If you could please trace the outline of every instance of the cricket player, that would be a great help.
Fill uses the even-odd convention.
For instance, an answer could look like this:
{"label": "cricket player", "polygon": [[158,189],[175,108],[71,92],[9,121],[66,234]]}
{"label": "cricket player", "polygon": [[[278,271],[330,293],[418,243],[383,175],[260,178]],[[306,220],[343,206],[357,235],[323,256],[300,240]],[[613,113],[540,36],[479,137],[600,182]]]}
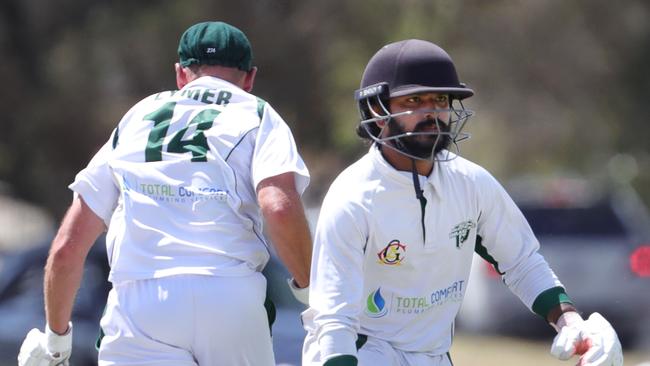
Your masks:
{"label": "cricket player", "polygon": [[108,141],[69,185],[75,197],[52,244],[45,271],[45,332],[34,329],[28,333],[18,356],[19,365],[67,365],[71,352],[73,325],[70,318],[86,255],[100,233],[108,228],[106,243],[112,286],[100,325],[104,334],[99,350],[99,365],[143,366],[250,365],[270,366],[275,364],[265,304],[266,281],[261,272],[269,258],[269,244],[262,235],[262,220],[268,224],[268,234],[278,254],[293,276],[292,287],[297,292],[308,286],[311,251],[311,240],[300,197],[309,183],[309,175],[287,124],[267,102],[251,94],[257,69],[253,65],[251,46],[243,31],[223,22],[203,22],[192,26],[182,35],[178,49],[179,61],[175,66],[178,90],[159,92],[140,101],[126,113]]}
{"label": "cricket player", "polygon": [[596,312],[585,321],[577,312],[561,283],[538,252],[539,244],[521,212],[497,181],[483,168],[457,155],[457,143],[468,136],[462,130],[472,113],[461,103],[474,92],[460,82],[451,58],[443,49],[427,41],[410,39],[386,45],[371,58],[364,71],[360,89],[354,94],[362,117],[356,133],[373,143],[368,153],[341,173],[332,184],[322,205],[314,242],[308,309],[302,315],[307,334],[303,349],[303,365],[347,366],[408,365],[414,366],[453,365],[450,354],[455,320],[466,290],[473,254],[477,253],[494,265],[507,286],[528,308],[551,324],[559,332],[550,349],[553,355],[564,360],[575,354],[580,354],[580,365],[621,366],[623,361],[620,343],[611,324]]}

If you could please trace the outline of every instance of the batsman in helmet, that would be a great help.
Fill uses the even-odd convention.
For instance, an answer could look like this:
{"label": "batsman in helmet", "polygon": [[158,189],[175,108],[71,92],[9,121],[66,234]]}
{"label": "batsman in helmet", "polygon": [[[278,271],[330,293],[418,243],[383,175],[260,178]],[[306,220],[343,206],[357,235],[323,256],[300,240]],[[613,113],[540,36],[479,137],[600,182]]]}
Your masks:
{"label": "batsman in helmet", "polygon": [[348,365],[452,365],[451,347],[455,320],[466,292],[473,254],[477,253],[492,264],[510,290],[530,309],[558,331],[551,348],[552,355],[564,360],[579,354],[581,365],[621,366],[623,361],[620,342],[611,324],[596,312],[585,319],[581,317],[562,284],[538,251],[539,243],[522,213],[496,179],[484,168],[459,156],[459,143],[467,138],[464,128],[472,113],[462,103],[475,92],[460,81],[453,61],[445,50],[428,41],[410,39],[385,45],[368,62],[355,97],[361,116],[357,134],[371,143],[368,153],[343,171],[332,184],[323,202],[315,236],[310,279],[309,308],[301,315],[307,334],[303,348],[303,365],[343,366]]}

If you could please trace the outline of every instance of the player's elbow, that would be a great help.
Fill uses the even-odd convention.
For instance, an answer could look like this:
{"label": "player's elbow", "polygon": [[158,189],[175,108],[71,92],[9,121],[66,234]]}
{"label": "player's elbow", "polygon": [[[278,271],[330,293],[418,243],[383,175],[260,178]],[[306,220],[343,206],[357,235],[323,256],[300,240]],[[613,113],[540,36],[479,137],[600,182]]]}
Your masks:
{"label": "player's elbow", "polygon": [[294,197],[283,195],[275,195],[272,197],[267,197],[260,202],[260,208],[266,221],[281,223],[290,221],[295,215],[297,210],[302,208],[301,203],[298,197]]}

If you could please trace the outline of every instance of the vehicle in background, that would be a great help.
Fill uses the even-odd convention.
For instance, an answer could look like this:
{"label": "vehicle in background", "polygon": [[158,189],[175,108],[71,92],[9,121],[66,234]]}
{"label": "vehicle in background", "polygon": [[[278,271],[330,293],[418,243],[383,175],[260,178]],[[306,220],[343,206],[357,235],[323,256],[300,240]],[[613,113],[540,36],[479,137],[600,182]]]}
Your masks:
{"label": "vehicle in background", "polygon": [[[599,312],[613,324],[624,347],[650,347],[650,219],[646,208],[630,186],[619,186],[615,189],[599,190],[580,179],[564,179],[550,181],[521,181],[507,188],[527,219],[540,242],[540,252],[563,283],[578,309],[586,316],[595,311]],[[475,254],[474,263],[465,300],[457,321],[457,328],[482,333],[494,333],[534,337],[552,337],[555,332],[538,317],[530,312],[506,287],[493,267]]]}
{"label": "vehicle in background", "polygon": [[[14,250],[0,255],[0,366],[16,366],[18,352],[26,334],[33,328],[43,329],[45,323],[43,289],[44,268],[49,249],[49,240],[22,250]],[[111,285],[107,280],[110,269],[108,263],[103,236],[93,245],[86,261],[81,287],[78,292],[72,316],[74,327],[73,348],[70,366],[97,366],[97,352],[95,345],[100,329],[99,323]],[[300,312],[306,308],[294,298],[289,289],[286,280],[291,276],[276,256],[274,254],[264,271],[268,285],[268,295],[276,305],[275,322],[272,329],[274,348],[277,364],[283,366],[300,366],[302,344],[305,333],[300,322]]]}
{"label": "vehicle in background", "polygon": [[[9,252],[2,255],[0,270],[0,317],[1,321],[0,332],[0,365],[16,365],[18,352],[25,336],[33,328],[43,330],[45,323],[43,289],[44,267],[49,249],[49,240],[23,250]],[[102,314],[110,285],[107,279],[109,268],[106,256],[103,237],[92,248],[86,261],[82,283],[78,292],[73,312],[74,331],[72,356],[70,362],[70,366],[90,366],[97,365],[97,352],[95,348],[95,342],[99,334],[99,320]]]}

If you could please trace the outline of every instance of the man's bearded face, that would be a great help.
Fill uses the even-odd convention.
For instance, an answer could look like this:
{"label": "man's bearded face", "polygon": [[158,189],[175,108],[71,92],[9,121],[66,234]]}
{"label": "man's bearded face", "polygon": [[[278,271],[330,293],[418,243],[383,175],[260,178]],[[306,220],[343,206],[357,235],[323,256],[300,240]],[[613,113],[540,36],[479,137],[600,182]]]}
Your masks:
{"label": "man's bearded face", "polygon": [[[428,134],[406,136],[402,137],[397,140],[393,140],[393,144],[400,150],[417,157],[424,159],[432,159],[436,154],[449,146],[451,142],[451,136],[447,134],[450,130],[450,126],[439,119],[424,119],[418,122],[412,131],[406,131],[405,126],[396,118],[392,118],[388,123],[389,136],[395,136],[404,134],[408,132],[423,132]],[[438,135],[438,130],[444,133]]]}

